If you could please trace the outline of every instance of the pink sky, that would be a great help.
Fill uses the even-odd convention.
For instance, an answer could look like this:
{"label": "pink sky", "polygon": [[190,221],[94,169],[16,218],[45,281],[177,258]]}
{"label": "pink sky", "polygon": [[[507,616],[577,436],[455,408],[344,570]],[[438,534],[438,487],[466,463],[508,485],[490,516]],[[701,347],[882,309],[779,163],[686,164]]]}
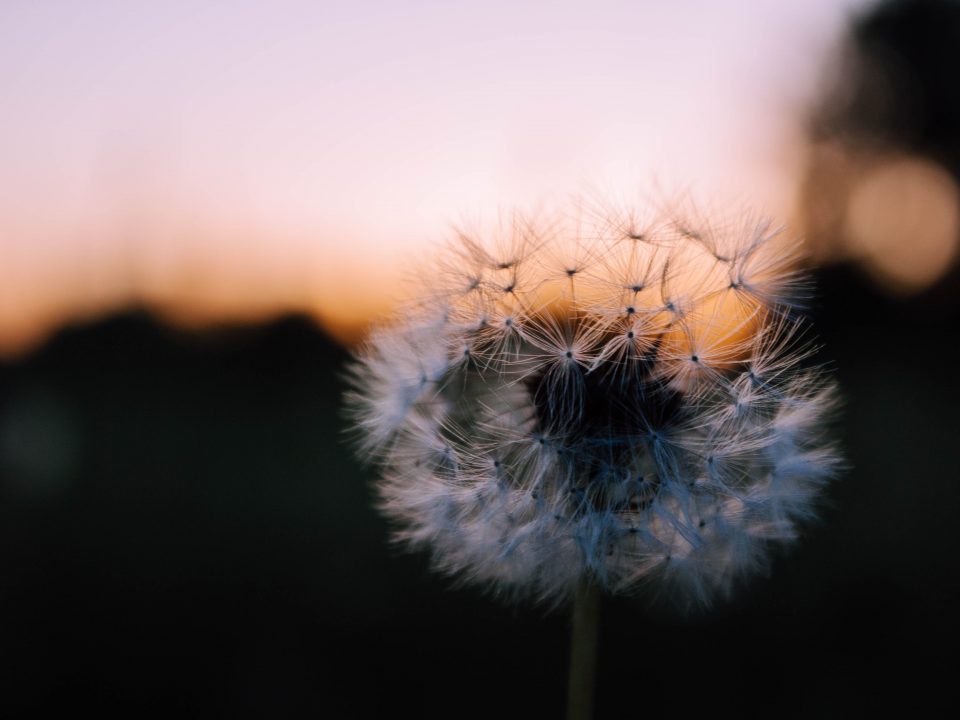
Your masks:
{"label": "pink sky", "polygon": [[287,309],[307,310],[336,325],[362,321],[386,310],[417,253],[445,235],[450,222],[586,192],[630,202],[655,182],[722,201],[749,201],[781,218],[789,213],[797,176],[801,113],[816,88],[826,53],[834,47],[855,2],[499,2],[107,2],[4,1],[0,15],[0,352],[22,348],[65,320],[104,313],[133,302],[149,304],[190,322],[260,316]]}

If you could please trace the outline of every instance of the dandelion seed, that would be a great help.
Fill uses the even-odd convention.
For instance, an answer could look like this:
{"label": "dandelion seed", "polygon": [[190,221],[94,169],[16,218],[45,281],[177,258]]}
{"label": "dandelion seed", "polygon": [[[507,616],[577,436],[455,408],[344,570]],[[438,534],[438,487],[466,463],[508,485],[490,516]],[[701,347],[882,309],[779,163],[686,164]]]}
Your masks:
{"label": "dandelion seed", "polygon": [[783,235],[754,218],[706,221],[694,213],[671,219],[617,211],[590,224],[556,221],[542,227],[517,215],[485,240],[479,233],[464,234],[422,275],[420,300],[370,337],[353,367],[349,402],[362,451],[380,464],[380,508],[396,523],[398,539],[430,550],[438,569],[510,594],[561,603],[586,581],[612,593],[647,589],[683,607],[704,606],[764,565],[772,546],[795,539],[800,524],[813,518],[820,489],[836,474],[840,458],[823,426],[836,404],[835,388],[821,369],[808,367],[813,352],[799,310],[808,291]]}

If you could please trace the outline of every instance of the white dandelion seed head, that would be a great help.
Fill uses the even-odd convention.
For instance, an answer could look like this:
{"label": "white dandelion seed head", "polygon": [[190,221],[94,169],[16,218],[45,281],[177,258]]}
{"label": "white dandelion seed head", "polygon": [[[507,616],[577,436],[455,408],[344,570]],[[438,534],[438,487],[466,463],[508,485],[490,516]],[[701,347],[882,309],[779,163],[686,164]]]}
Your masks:
{"label": "white dandelion seed head", "polygon": [[824,426],[836,404],[835,388],[821,369],[809,366],[812,350],[800,309],[808,293],[793,246],[767,222],[750,217],[708,222],[687,211],[682,219],[621,212],[590,221],[558,220],[545,224],[514,215],[488,236],[462,232],[420,276],[419,298],[371,336],[353,364],[348,402],[363,457],[374,458],[382,471],[378,484],[382,511],[395,522],[397,539],[430,551],[438,569],[512,594],[560,602],[585,578],[614,593],[646,588],[684,607],[706,605],[740,578],[763,568],[772,546],[796,539],[799,523],[813,519],[820,488],[838,472],[839,456]]}

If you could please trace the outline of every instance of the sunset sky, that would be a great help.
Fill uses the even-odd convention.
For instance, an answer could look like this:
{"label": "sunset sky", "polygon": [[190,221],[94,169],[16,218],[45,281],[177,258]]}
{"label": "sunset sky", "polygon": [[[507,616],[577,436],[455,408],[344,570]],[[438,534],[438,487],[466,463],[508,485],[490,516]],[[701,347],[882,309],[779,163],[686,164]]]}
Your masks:
{"label": "sunset sky", "polygon": [[263,317],[287,310],[306,310],[338,332],[384,313],[420,251],[445,236],[451,223],[581,194],[621,202],[639,201],[651,188],[688,189],[716,201],[749,202],[783,220],[789,216],[798,180],[803,116],[852,10],[864,2],[709,1],[645,2],[294,2],[4,1],[0,6],[0,353],[24,350],[62,323],[139,304],[188,323]]}

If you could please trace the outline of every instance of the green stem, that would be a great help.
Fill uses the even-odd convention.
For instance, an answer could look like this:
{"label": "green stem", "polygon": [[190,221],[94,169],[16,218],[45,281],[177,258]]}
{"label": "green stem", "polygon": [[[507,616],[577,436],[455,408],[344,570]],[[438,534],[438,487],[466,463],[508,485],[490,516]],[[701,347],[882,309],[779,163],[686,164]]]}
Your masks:
{"label": "green stem", "polygon": [[573,609],[568,688],[567,720],[590,720],[593,716],[595,668],[596,667],[600,596],[599,588],[587,580],[582,580],[576,590]]}

